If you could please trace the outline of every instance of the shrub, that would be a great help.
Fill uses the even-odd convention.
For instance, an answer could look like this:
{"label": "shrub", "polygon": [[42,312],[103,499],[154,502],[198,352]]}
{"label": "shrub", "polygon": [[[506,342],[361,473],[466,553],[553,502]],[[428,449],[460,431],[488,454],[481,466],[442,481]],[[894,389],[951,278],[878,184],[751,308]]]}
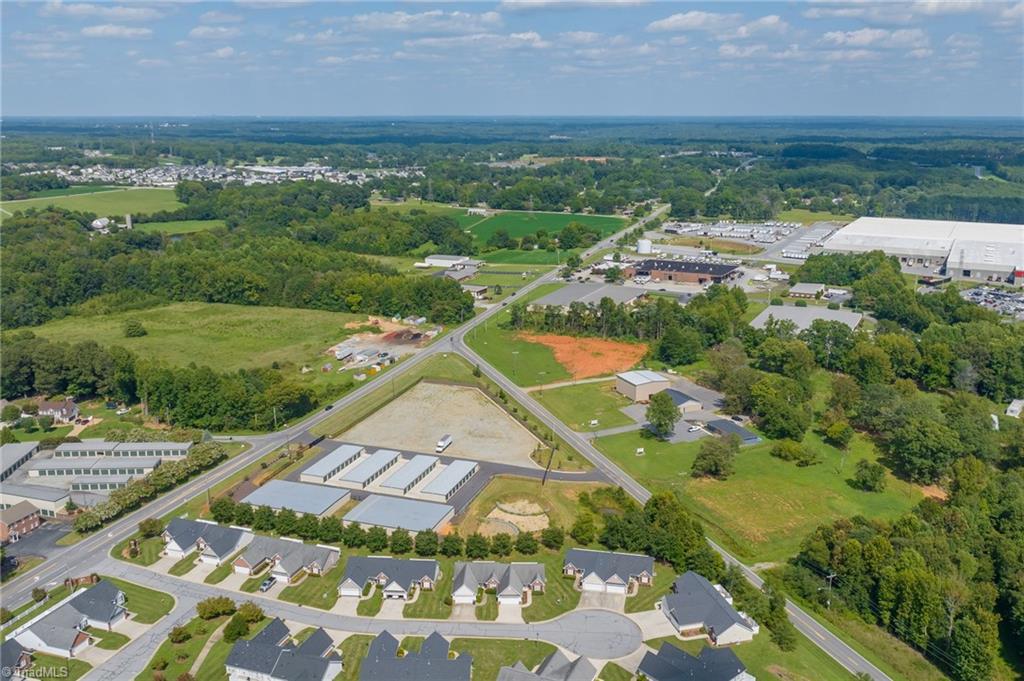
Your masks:
{"label": "shrub", "polygon": [[177,626],[172,629],[168,635],[168,639],[173,643],[178,644],[184,643],[190,639],[192,635],[188,628],[183,626]]}
{"label": "shrub", "polygon": [[821,462],[820,456],[816,451],[806,447],[795,441],[786,439],[776,442],[770,451],[771,455],[782,460],[795,462],[799,467],[808,466]]}
{"label": "shrub", "polygon": [[249,623],[254,623],[258,622],[264,618],[264,612],[261,607],[251,601],[247,601],[238,606],[237,615]]}
{"label": "shrub", "polygon": [[196,609],[199,617],[205,620],[210,620],[223,615],[229,615],[235,613],[236,609],[235,603],[228,597],[220,596],[222,597],[211,597],[199,602]]}
{"label": "shrub", "polygon": [[169,661],[165,658],[161,658],[153,662],[151,668],[158,671],[166,669],[169,665]]}
{"label": "shrub", "polygon": [[12,618],[13,614],[6,608],[0,606],[0,623],[6,622]]}
{"label": "shrub", "polygon": [[139,522],[139,532],[143,538],[149,538],[161,535],[164,530],[164,523],[158,518],[148,518]]}
{"label": "shrub", "polygon": [[234,615],[225,627],[223,634],[223,639],[228,643],[233,643],[248,634],[249,628],[249,624],[240,613]]}
{"label": "shrub", "polygon": [[548,549],[557,550],[561,549],[564,543],[564,532],[559,526],[550,526],[542,530],[540,538],[541,543]]}
{"label": "shrub", "polygon": [[859,488],[866,491],[875,492],[880,492],[884,490],[886,485],[885,472],[885,468],[880,464],[876,463],[872,463],[865,459],[860,459],[857,463],[854,478],[854,484]]}
{"label": "shrub", "polygon": [[36,587],[32,589],[31,596],[34,602],[40,602],[46,599],[47,593],[45,589],[40,587]]}
{"label": "shrub", "polygon": [[807,304],[808,305],[806,300],[798,300],[794,303],[796,307],[807,307]]}
{"label": "shrub", "polygon": [[539,547],[538,541],[532,533],[528,532],[521,532],[517,537],[515,543],[516,551],[525,555],[532,555],[536,553]]}
{"label": "shrub", "polygon": [[508,556],[512,552],[513,542],[511,535],[507,533],[496,533],[491,540],[491,551],[494,555],[502,557]]}
{"label": "shrub", "polygon": [[138,319],[129,319],[124,322],[123,329],[123,333],[126,338],[129,338],[146,336],[149,333]]}
{"label": "shrub", "polygon": [[782,306],[783,302],[782,298],[777,297],[773,297],[770,301],[770,305],[775,306]]}
{"label": "shrub", "polygon": [[840,304],[836,302],[831,302],[827,304],[827,309],[832,310],[839,310],[840,308]]}

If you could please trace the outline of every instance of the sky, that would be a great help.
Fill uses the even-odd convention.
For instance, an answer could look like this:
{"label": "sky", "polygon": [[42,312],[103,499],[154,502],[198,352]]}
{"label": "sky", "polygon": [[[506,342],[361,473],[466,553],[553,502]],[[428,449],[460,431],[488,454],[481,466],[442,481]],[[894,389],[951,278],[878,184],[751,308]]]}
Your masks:
{"label": "sky", "polygon": [[93,116],[122,115],[185,116],[226,115],[295,116],[541,116],[545,115],[744,116],[834,115],[905,116],[1024,116],[1024,1],[912,0],[905,2],[722,2],[680,3],[621,0],[506,0],[472,3],[374,3],[239,0],[235,2],[1,2],[2,115]]}

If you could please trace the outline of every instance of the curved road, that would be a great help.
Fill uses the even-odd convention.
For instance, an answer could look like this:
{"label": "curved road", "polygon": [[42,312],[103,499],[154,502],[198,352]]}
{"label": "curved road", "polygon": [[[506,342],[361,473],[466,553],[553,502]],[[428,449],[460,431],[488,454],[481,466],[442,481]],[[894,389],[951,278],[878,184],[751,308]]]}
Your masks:
{"label": "curved road", "polygon": [[[125,575],[130,567],[138,570],[131,578],[172,592],[194,606],[195,594],[214,587],[187,582],[187,587],[161,575],[109,558],[110,546],[133,533],[141,519],[166,514],[185,501],[199,495],[338,411],[354,404],[378,388],[382,381],[371,381],[333,403],[332,410],[321,411],[293,425],[264,436],[232,438],[250,444],[249,450],[113,523],[103,531],[52,554],[46,562],[8,583],[0,590],[6,603],[19,603],[29,599],[32,587],[61,581],[68,573],[81,571],[83,566],[104,566]],[[481,367],[481,371],[595,465],[608,478],[643,504],[652,494],[603,455],[590,442],[564,425],[526,392],[494,368],[464,343],[467,332],[499,313],[503,307],[496,304],[419,353],[393,367],[384,376],[395,378],[438,353],[455,351]],[[641,645],[636,625],[620,615],[617,620],[605,611],[578,611],[547,623],[509,626],[514,638],[533,635],[590,656],[589,634],[596,633],[615,641],[614,646],[633,646],[625,655]],[[853,674],[865,673],[876,681],[892,681],[889,677],[792,602],[787,602],[787,610],[795,627],[811,641]],[[172,624],[189,617],[178,602],[177,615],[166,618],[103,665],[104,675],[113,674],[107,678],[121,678],[120,671],[136,668],[144,650],[150,654]],[[373,632],[387,627],[394,631],[405,631],[398,626],[421,627],[425,624],[443,633],[484,632],[498,637],[496,625],[469,623],[347,618],[358,622],[341,621],[337,623]],[[300,614],[318,624],[336,616],[274,601],[274,611],[293,609],[286,617],[304,622]],[[763,582],[758,575],[709,539],[710,545],[730,564],[740,565],[747,579],[759,587]],[[508,300],[513,300],[543,284],[558,280],[555,269],[521,288]],[[621,232],[599,242],[582,254],[584,259],[599,250],[613,246]],[[641,226],[665,213],[669,207],[664,205],[626,229]],[[608,660],[607,649],[593,656]],[[593,619],[598,612],[605,617]]]}

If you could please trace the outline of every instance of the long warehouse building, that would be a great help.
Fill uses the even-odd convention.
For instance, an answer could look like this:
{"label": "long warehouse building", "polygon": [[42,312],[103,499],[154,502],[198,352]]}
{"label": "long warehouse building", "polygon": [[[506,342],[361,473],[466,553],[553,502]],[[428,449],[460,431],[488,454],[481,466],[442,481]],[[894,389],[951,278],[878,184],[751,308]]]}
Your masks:
{"label": "long warehouse building", "polygon": [[1011,224],[873,217],[861,217],[835,232],[822,246],[825,253],[861,253],[877,250],[898,258],[904,269],[921,273],[948,276],[954,279],[982,282],[1007,283],[1024,286],[1024,225]]}
{"label": "long warehouse building", "polygon": [[474,475],[478,468],[477,462],[465,460],[454,460],[436,477],[424,486],[421,491],[425,496],[437,498],[446,502]]}
{"label": "long warehouse building", "polygon": [[353,463],[364,453],[365,449],[361,446],[349,444],[342,444],[309,466],[301,472],[300,477],[301,482],[318,483],[325,483]]}

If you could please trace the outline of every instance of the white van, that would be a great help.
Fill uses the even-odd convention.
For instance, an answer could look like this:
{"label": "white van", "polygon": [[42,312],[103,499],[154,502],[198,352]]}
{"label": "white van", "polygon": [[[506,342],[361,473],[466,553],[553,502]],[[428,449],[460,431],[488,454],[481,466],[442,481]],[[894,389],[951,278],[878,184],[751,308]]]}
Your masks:
{"label": "white van", "polygon": [[435,449],[435,453],[442,453],[452,444],[453,440],[452,436],[449,434],[445,434],[437,443]]}

